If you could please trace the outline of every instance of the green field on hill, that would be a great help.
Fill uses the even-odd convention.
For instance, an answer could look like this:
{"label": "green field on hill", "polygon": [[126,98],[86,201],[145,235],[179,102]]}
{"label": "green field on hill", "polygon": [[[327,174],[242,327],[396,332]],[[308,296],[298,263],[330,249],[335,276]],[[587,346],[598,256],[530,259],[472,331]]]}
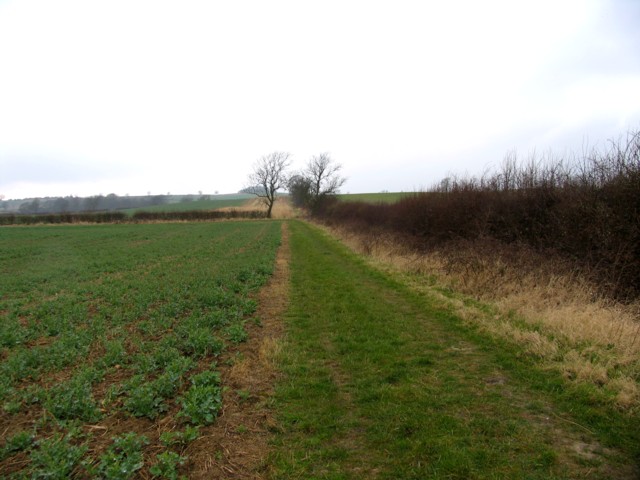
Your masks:
{"label": "green field on hill", "polygon": [[232,194],[226,195],[211,196],[211,198],[203,200],[198,199],[196,200],[183,201],[172,203],[166,203],[159,205],[137,208],[121,210],[130,215],[138,211],[155,212],[171,212],[197,210],[213,210],[222,208],[239,207],[243,205],[249,200],[256,197],[252,195],[242,194]]}
{"label": "green field on hill", "polygon": [[337,198],[342,201],[356,201],[370,203],[393,203],[407,196],[413,195],[413,192],[381,192],[379,193],[369,193],[347,194],[341,194],[337,195]]}

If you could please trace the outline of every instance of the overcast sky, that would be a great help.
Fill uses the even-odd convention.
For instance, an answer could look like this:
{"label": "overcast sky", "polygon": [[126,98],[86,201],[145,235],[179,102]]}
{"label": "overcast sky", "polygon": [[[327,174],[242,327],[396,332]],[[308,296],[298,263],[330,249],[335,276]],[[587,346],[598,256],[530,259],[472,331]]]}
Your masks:
{"label": "overcast sky", "polygon": [[256,159],[275,150],[290,151],[298,168],[312,155],[327,151],[344,166],[345,192],[405,191],[431,186],[450,172],[480,174],[487,166],[499,164],[506,153],[514,149],[523,157],[533,150],[577,151],[640,128],[640,0],[433,1],[373,0],[274,1],[0,0],[0,193],[7,198],[101,194],[232,193],[246,185],[246,177]]}

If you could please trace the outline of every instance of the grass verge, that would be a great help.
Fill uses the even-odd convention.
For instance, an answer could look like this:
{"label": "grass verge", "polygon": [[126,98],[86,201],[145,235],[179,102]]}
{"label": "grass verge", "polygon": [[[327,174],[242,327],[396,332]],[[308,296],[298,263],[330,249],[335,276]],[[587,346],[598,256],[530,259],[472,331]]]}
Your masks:
{"label": "grass verge", "polygon": [[602,394],[611,398],[617,408],[638,414],[640,406],[640,303],[624,304],[596,295],[598,287],[558,258],[537,253],[524,246],[509,246],[488,240],[460,241],[426,252],[417,252],[400,239],[391,235],[358,232],[334,227],[331,232],[352,250],[366,256],[369,263],[386,272],[413,290],[436,296],[466,322],[481,329],[493,337],[498,337],[516,345],[543,368],[557,371],[571,382],[600,390]]}
{"label": "grass verge", "polygon": [[640,427],[637,417],[618,412],[596,392],[572,386],[555,373],[542,370],[518,348],[473,329],[431,296],[417,293],[368,265],[317,229],[301,222],[291,222],[291,303],[288,315],[289,338],[282,357],[284,378],[279,384],[276,401],[282,425],[271,460],[273,478],[510,478],[557,479],[584,476],[591,478],[636,478]]}

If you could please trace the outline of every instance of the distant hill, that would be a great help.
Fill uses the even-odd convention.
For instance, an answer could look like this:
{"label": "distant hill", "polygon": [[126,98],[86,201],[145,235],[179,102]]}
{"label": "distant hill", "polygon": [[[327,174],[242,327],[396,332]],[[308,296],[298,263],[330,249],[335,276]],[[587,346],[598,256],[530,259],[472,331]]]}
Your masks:
{"label": "distant hill", "polygon": [[161,211],[170,212],[196,210],[212,210],[231,207],[240,207],[256,196],[245,194],[231,194],[227,195],[214,195],[207,199],[183,199],[174,203],[168,203],[146,207],[127,209],[121,210],[128,214],[132,214],[138,211],[143,211],[156,212]]}
{"label": "distant hill", "polygon": [[369,193],[347,194],[341,194],[337,195],[338,199],[344,201],[356,201],[368,203],[393,203],[404,197],[412,195],[415,192],[380,192],[378,193]]}
{"label": "distant hill", "polygon": [[238,206],[255,196],[244,193],[212,195],[203,194],[193,195],[171,195],[119,196],[114,194],[85,197],[68,196],[64,197],[42,197],[0,201],[0,214],[33,214],[123,211],[129,213],[141,210],[154,211],[177,211],[207,209],[214,209],[226,207]]}

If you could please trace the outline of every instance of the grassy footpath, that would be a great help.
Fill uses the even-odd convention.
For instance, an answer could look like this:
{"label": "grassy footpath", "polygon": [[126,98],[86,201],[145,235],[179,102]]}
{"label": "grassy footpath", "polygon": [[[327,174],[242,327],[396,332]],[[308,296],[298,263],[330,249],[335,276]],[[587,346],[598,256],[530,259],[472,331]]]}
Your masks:
{"label": "grassy footpath", "polygon": [[583,393],[567,391],[562,381],[548,373],[538,372],[519,351],[463,328],[459,319],[371,267],[314,227],[298,221],[291,223],[291,303],[288,315],[288,339],[283,360],[284,377],[278,388],[276,403],[281,425],[271,462],[273,478],[461,478],[526,478],[530,479],[591,478],[635,478],[634,459],[638,453],[638,417],[624,417]]}

